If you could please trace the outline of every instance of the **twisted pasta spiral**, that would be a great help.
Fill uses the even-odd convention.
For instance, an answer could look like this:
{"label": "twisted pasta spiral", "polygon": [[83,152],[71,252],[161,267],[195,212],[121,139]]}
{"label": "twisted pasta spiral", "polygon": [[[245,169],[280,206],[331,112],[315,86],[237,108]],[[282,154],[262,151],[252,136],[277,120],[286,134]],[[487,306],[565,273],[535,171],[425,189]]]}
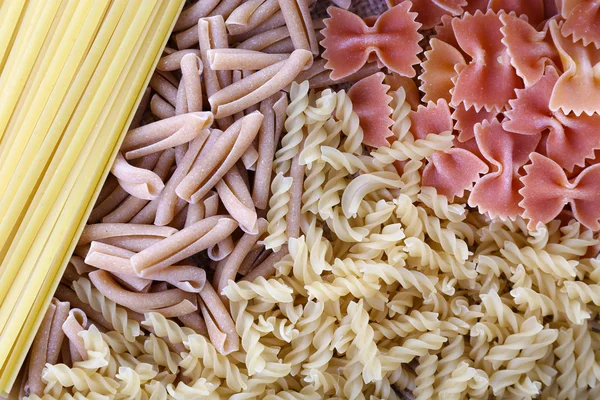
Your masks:
{"label": "twisted pasta spiral", "polygon": [[460,399],[467,392],[468,383],[475,375],[475,369],[469,366],[468,362],[461,361],[451,375],[449,379],[443,381],[439,389],[439,394],[440,398],[449,399]]}
{"label": "twisted pasta spiral", "polygon": [[287,118],[284,124],[286,133],[281,140],[281,147],[276,153],[273,165],[276,174],[288,172],[291,166],[291,160],[299,151],[301,143],[304,137],[303,127],[305,123],[306,118],[304,113],[309,103],[308,93],[309,87],[308,81],[304,81],[299,85],[293,82],[290,91],[290,102],[286,110]]}
{"label": "twisted pasta spiral", "polygon": [[426,267],[432,270],[440,270],[446,273],[450,273],[456,278],[460,280],[469,279],[475,279],[477,274],[472,263],[468,262],[461,264],[455,260],[452,256],[444,252],[438,252],[434,250],[426,243],[418,238],[410,237],[405,240],[405,249],[411,258],[417,261],[417,264],[422,267]]}
{"label": "twisted pasta spiral", "polygon": [[235,282],[230,280],[227,286],[223,290],[223,294],[232,301],[251,300],[257,298],[266,303],[288,303],[293,301],[292,295],[293,289],[284,284],[281,280],[275,279],[266,279],[263,277],[259,277],[252,282],[246,281]]}
{"label": "twisted pasta spiral", "polygon": [[147,354],[149,354],[157,365],[166,367],[172,374],[176,374],[179,370],[178,366],[181,361],[181,357],[177,354],[170,351],[166,342],[152,334],[150,334],[144,343],[144,349]]}
{"label": "twisted pasta spiral", "polygon": [[570,261],[561,256],[551,254],[544,250],[536,250],[529,246],[520,248],[514,243],[506,241],[504,247],[500,251],[503,256],[510,262],[516,265],[521,264],[530,269],[539,269],[545,273],[553,276],[557,279],[573,279],[576,275],[576,271],[577,261],[572,260]]}
{"label": "twisted pasta spiral", "polygon": [[114,329],[118,332],[123,334],[128,341],[135,341],[135,338],[143,334],[138,322],[129,318],[125,309],[117,305],[112,301],[100,293],[97,289],[93,288],[91,282],[86,278],[83,277],[73,282],[73,287],[78,297],[83,301],[89,304],[96,312],[101,312],[104,318],[111,323]]}
{"label": "twisted pasta spiral", "polygon": [[289,210],[289,204],[290,198],[289,191],[294,180],[290,177],[284,177],[282,173],[278,173],[273,180],[271,187],[272,195],[269,201],[269,210],[267,214],[268,225],[267,230],[269,234],[264,240],[265,248],[279,251],[282,245],[286,243],[287,239],[286,233],[287,225],[286,216]]}
{"label": "twisted pasta spiral", "polygon": [[232,302],[230,305],[232,316],[235,322],[236,330],[241,339],[243,349],[246,351],[246,363],[249,375],[253,375],[262,372],[267,363],[263,355],[266,347],[260,343],[260,334],[254,324],[254,318],[246,310],[249,301],[244,300],[237,302]]}
{"label": "twisted pasta spiral", "polygon": [[418,310],[414,310],[408,315],[401,315],[394,319],[386,319],[378,323],[371,323],[371,325],[375,331],[375,339],[377,340],[382,338],[393,339],[397,337],[405,337],[415,332],[423,332],[430,331],[440,328],[440,323],[437,313],[429,312],[422,312]]}
{"label": "twisted pasta spiral", "polygon": [[302,204],[301,212],[305,213],[309,212],[313,214],[317,214],[319,210],[318,205],[320,199],[323,195],[324,192],[323,185],[325,183],[329,166],[323,160],[318,160],[313,163],[304,180],[303,184],[304,190],[302,194]]}
{"label": "twisted pasta spiral", "polygon": [[145,319],[142,323],[143,326],[151,327],[157,336],[162,338],[167,337],[169,342],[176,344],[185,342],[189,336],[196,333],[193,329],[185,327],[180,327],[176,322],[166,318],[162,314],[154,312],[145,313]]}
{"label": "twisted pasta spiral", "polygon": [[393,202],[396,206],[395,214],[400,220],[404,226],[404,231],[407,237],[412,237],[423,238],[423,224],[419,216],[418,208],[413,203],[409,196],[402,194]]}
{"label": "twisted pasta spiral", "polygon": [[358,115],[353,110],[352,101],[344,90],[337,92],[336,97],[335,118],[342,123],[341,130],[346,137],[343,146],[345,152],[352,153],[356,153],[360,147],[361,149],[364,134],[360,122]]}
{"label": "twisted pasta spiral", "polygon": [[403,87],[400,87],[393,93],[392,98],[393,109],[392,118],[394,122],[391,129],[397,139],[401,141],[405,138],[409,131],[411,126],[411,121],[409,117],[411,106],[406,100],[406,93]]}
{"label": "twisted pasta spiral", "polygon": [[247,386],[247,377],[243,374],[235,364],[231,363],[229,359],[216,351],[215,347],[202,335],[194,334],[187,337],[187,339],[184,343],[186,347],[190,350],[190,354],[195,357],[202,360],[202,364],[206,367],[212,369],[217,377],[225,379],[228,387],[236,391],[244,390]]}
{"label": "twisted pasta spiral", "polygon": [[447,340],[447,338],[441,336],[439,330],[435,330],[424,333],[415,338],[409,338],[400,346],[393,346],[388,352],[382,356],[382,372],[388,372],[395,371],[403,365],[401,364],[407,364],[415,358],[425,355],[432,350],[437,352]]}
{"label": "twisted pasta spiral", "polygon": [[308,125],[308,133],[304,143],[304,146],[300,154],[300,164],[307,165],[311,168],[313,163],[321,157],[320,145],[327,140],[327,132],[324,128],[325,122],[331,117],[336,105],[337,99],[337,95],[329,89],[327,89],[321,92],[320,96],[316,101],[316,107],[308,106],[305,111],[306,121]]}
{"label": "twisted pasta spiral", "polygon": [[66,388],[73,387],[79,392],[89,391],[104,395],[110,395],[115,394],[119,385],[114,379],[104,377],[98,373],[89,371],[79,368],[70,368],[64,364],[59,364],[53,365],[47,364],[45,368],[42,376],[45,381],[51,384],[58,384]]}
{"label": "twisted pasta spiral", "polygon": [[413,391],[416,400],[425,400],[433,398],[435,375],[437,367],[438,357],[435,355],[426,354],[426,355],[419,357],[419,364],[416,369],[415,389]]}
{"label": "twisted pasta spiral", "polygon": [[363,379],[365,383],[369,383],[378,380],[382,379],[381,363],[379,359],[379,351],[374,340],[374,330],[369,324],[369,315],[363,305],[363,299],[356,302],[350,302],[347,311],[351,318],[350,326],[352,330],[356,335],[352,343],[356,346],[357,350],[356,358],[363,366]]}
{"label": "twisted pasta spiral", "polygon": [[422,161],[411,160],[406,163],[403,172],[401,176],[401,180],[403,184],[400,190],[401,193],[406,195],[410,198],[412,202],[415,202],[421,189],[421,175],[419,171],[423,165]]}
{"label": "twisted pasta spiral", "polygon": [[300,371],[301,365],[310,355],[310,348],[315,333],[319,327],[324,307],[323,303],[309,302],[304,308],[303,317],[295,324],[299,332],[298,337],[291,342],[292,349],[284,358],[284,363],[288,363],[292,365],[292,374],[295,375]]}
{"label": "twisted pasta spiral", "polygon": [[394,141],[390,147],[380,147],[371,153],[372,156],[381,167],[390,164],[396,161],[401,161],[412,160],[419,161],[429,157],[436,151],[442,151],[451,148],[454,137],[451,131],[447,131],[439,134],[428,134],[425,139],[418,139],[416,140],[407,134],[406,139],[402,141]]}
{"label": "twisted pasta spiral", "polygon": [[431,209],[438,218],[448,220],[452,222],[460,222],[464,220],[467,214],[464,205],[458,204],[449,204],[448,200],[444,195],[439,195],[434,187],[423,187],[417,198],[426,206]]}
{"label": "twisted pasta spiral", "polygon": [[333,356],[333,349],[331,348],[335,327],[336,318],[324,315],[321,320],[321,322],[313,338],[312,344],[316,351],[309,356],[307,363],[303,364],[302,369],[302,374],[307,376],[313,371],[325,371],[328,363]]}

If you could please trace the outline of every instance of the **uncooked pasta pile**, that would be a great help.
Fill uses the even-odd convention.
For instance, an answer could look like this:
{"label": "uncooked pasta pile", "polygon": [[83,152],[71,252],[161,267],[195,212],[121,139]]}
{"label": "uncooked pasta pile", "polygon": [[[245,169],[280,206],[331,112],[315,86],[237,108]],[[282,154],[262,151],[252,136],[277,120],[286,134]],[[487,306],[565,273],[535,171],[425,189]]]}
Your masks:
{"label": "uncooked pasta pile", "polygon": [[325,20],[310,18],[311,1],[200,1],[185,8],[138,112],[39,331],[13,397],[40,399],[424,399],[600,399],[600,334],[595,331],[600,304],[599,222],[595,153],[600,143],[586,136],[599,114],[562,94],[574,80],[585,81],[590,70],[571,68],[566,53],[598,61],[594,37],[578,39],[586,2],[555,7],[553,1],[392,2],[383,14],[363,19],[347,9],[351,2],[337,0]]}

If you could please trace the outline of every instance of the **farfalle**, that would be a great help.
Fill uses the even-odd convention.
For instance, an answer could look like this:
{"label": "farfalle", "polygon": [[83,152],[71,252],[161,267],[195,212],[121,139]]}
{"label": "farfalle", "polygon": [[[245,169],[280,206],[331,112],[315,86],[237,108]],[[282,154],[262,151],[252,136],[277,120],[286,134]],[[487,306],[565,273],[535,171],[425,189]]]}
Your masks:
{"label": "farfalle", "polygon": [[530,219],[530,226],[534,226],[538,222],[546,223],[558,216],[566,204],[570,204],[575,218],[589,229],[600,230],[600,163],[584,169],[574,180],[569,181],[561,167],[555,161],[534,152],[530,157],[533,163],[525,167],[527,174],[521,179],[524,185],[520,192],[523,197],[521,204],[525,211],[523,216]]}
{"label": "farfalle", "polygon": [[517,73],[524,81],[526,87],[533,85],[541,78],[547,65],[558,65],[560,62],[557,51],[548,32],[548,25],[545,25],[543,31],[539,32],[525,20],[512,15],[504,14],[500,16],[503,26],[501,29],[503,36],[502,43],[506,46],[510,59],[511,64],[515,69]]}
{"label": "farfalle", "polygon": [[452,20],[456,18],[449,15],[444,15],[441,20],[441,23],[435,27],[435,34],[434,38],[442,41],[456,48],[459,48],[454,31],[452,24]]}
{"label": "farfalle", "polygon": [[439,133],[453,130],[453,122],[450,109],[446,100],[440,99],[435,103],[430,101],[426,106],[420,105],[416,111],[411,111],[409,115],[411,123],[411,127],[410,131],[415,139],[425,139],[429,133]]}
{"label": "farfalle", "polygon": [[561,32],[566,37],[572,36],[574,42],[582,40],[584,47],[592,43],[596,48],[600,48],[600,2],[596,1],[580,1],[570,13],[562,27]]}
{"label": "farfalle", "polygon": [[489,0],[488,8],[497,12],[503,11],[507,14],[513,12],[518,16],[525,15],[531,25],[536,26],[542,22],[545,18],[544,13],[545,7],[544,0]]}
{"label": "farfalle", "polygon": [[422,177],[422,185],[435,187],[438,193],[444,195],[452,202],[455,196],[462,197],[464,191],[472,188],[474,183],[480,178],[480,174],[485,174],[489,169],[486,163],[469,151],[459,148],[452,148],[442,152],[440,151],[436,152],[429,158],[429,162],[424,169]]}
{"label": "farfalle", "polygon": [[473,14],[477,11],[483,11],[481,12],[487,11],[490,0],[468,0],[468,4],[464,7],[465,12],[472,14]]}
{"label": "farfalle", "polygon": [[411,77],[415,75],[413,65],[419,63],[417,55],[421,50],[419,43],[423,36],[417,32],[421,24],[414,22],[417,14],[409,11],[411,2],[404,2],[390,9],[379,16],[372,27],[368,26],[360,17],[346,10],[333,7],[328,7],[328,13],[332,17],[324,20],[326,27],[320,32],[325,36],[321,43],[325,49],[322,57],[328,60],[326,67],[332,70],[330,79],[340,79],[358,71],[368,61],[370,53],[374,52],[380,62],[391,70],[401,75]]}
{"label": "farfalle", "polygon": [[423,71],[419,77],[421,84],[420,89],[424,94],[423,101],[436,101],[441,98],[449,102],[451,99],[451,90],[454,86],[454,81],[458,75],[455,66],[467,66],[462,53],[453,46],[443,41],[433,37],[430,41],[431,49],[424,52],[425,61],[421,64]]}
{"label": "farfalle", "polygon": [[454,113],[452,114],[452,118],[456,121],[455,128],[459,133],[457,139],[461,143],[467,142],[475,137],[475,125],[484,121],[490,121],[499,114],[495,111],[486,111],[484,108],[478,111],[473,107],[467,110],[461,103],[455,109]]}
{"label": "farfalle", "polygon": [[500,17],[504,12],[497,13],[489,10],[484,14],[478,11],[473,15],[466,14],[460,19],[453,19],[452,24],[459,45],[472,59],[468,65],[460,70],[452,96],[452,105],[456,106],[462,102],[468,110],[473,106],[478,110],[482,108],[489,110],[502,110],[515,95],[515,89],[523,87],[523,83],[510,63],[510,58],[503,43],[501,30],[502,24]]}
{"label": "farfalle", "polygon": [[551,111],[549,103],[552,92],[559,79],[558,73],[554,67],[547,67],[544,76],[534,85],[528,88],[517,91],[517,99],[509,101],[512,109],[505,113],[506,119],[502,124],[506,130],[526,135],[537,135],[548,131],[545,147],[546,154],[563,168],[569,171],[573,171],[575,167],[583,167],[587,159],[593,159],[595,150],[600,149],[600,115],[596,114],[591,116],[585,115],[577,116],[559,111],[555,112]]}
{"label": "farfalle", "polygon": [[481,178],[475,185],[469,197],[468,204],[472,207],[477,206],[481,212],[488,213],[491,217],[508,218],[513,218],[521,214],[522,210],[519,204],[522,199],[519,191],[522,187],[519,170],[528,160],[529,154],[535,150],[541,135],[522,135],[505,131],[498,120],[494,119],[491,123],[486,121],[475,127],[475,134],[477,143],[483,155],[492,166],[492,171]]}
{"label": "farfalle", "polygon": [[[440,23],[443,16],[446,15],[459,15],[463,13],[463,7],[467,5],[467,0],[411,0],[412,4],[411,11],[418,13],[416,21],[422,24],[422,29],[429,29],[434,27]],[[388,0],[388,5],[392,7],[406,0]]]}
{"label": "farfalle", "polygon": [[406,98],[405,101],[410,105],[411,109],[415,110],[420,103],[421,99],[421,95],[414,80],[410,78],[399,75],[395,73],[385,74],[385,84],[390,85],[390,92],[396,92],[401,86],[404,90]]}
{"label": "farfalle", "polygon": [[389,146],[388,137],[393,136],[393,133],[390,128],[394,122],[390,117],[393,111],[389,104],[393,98],[387,94],[389,86],[382,83],[386,75],[381,72],[378,72],[355,83],[347,93],[352,102],[354,112],[359,116],[360,124],[364,132],[363,143],[373,147]]}
{"label": "farfalle", "polygon": [[590,115],[600,112],[600,51],[591,45],[585,46],[581,43],[575,43],[561,35],[559,24],[554,20],[550,22],[551,34],[560,56],[564,72],[557,81],[550,100],[550,109],[554,111],[561,110],[567,114],[572,112],[579,116],[583,113]]}

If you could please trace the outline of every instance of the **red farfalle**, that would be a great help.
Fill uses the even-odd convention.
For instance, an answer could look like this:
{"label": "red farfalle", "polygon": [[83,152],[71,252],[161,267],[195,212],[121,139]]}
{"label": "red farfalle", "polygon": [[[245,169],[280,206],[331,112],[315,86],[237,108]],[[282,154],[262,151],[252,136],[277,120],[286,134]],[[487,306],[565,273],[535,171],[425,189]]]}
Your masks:
{"label": "red farfalle", "polygon": [[409,115],[411,122],[411,128],[410,130],[415,139],[425,139],[428,134],[432,133],[437,134],[448,131],[452,131],[453,127],[453,122],[450,109],[446,100],[441,99],[436,102],[428,102],[427,106],[420,105],[416,111],[411,111]]}
{"label": "red farfalle", "polygon": [[481,212],[488,213],[491,217],[508,218],[513,218],[521,214],[522,209],[519,205],[522,198],[519,192],[522,186],[520,179],[520,169],[528,160],[529,154],[534,151],[540,139],[540,135],[522,135],[505,131],[498,120],[494,119],[491,123],[486,121],[476,127],[475,132],[477,143],[483,155],[492,167],[492,171],[481,178],[475,185],[469,197],[468,204],[473,207],[478,207]]}
{"label": "red farfalle", "polygon": [[462,50],[472,57],[472,61],[463,69],[459,73],[452,96],[452,106],[463,103],[468,110],[473,105],[478,111],[482,108],[489,110],[502,110],[514,96],[516,88],[521,88],[523,83],[510,63],[510,58],[503,43],[501,30],[502,24],[499,16],[503,14],[488,10],[485,15],[478,11],[473,15],[466,14],[460,19],[454,19],[452,23],[457,40]]}
{"label": "red farfalle", "polygon": [[357,71],[367,62],[369,56],[373,51],[377,56],[379,61],[391,70],[401,75],[411,77],[415,75],[413,65],[419,63],[418,55],[421,51],[419,42],[423,36],[417,32],[421,24],[415,21],[416,13],[410,12],[411,2],[404,2],[388,10],[379,16],[373,26],[369,27],[360,17],[346,10],[333,7],[328,7],[328,13],[332,17],[324,20],[326,27],[320,32],[325,36],[321,43],[325,49],[322,57],[328,60],[326,67],[332,70],[330,77],[335,80],[348,76]]}
{"label": "red farfalle", "polygon": [[600,2],[596,1],[585,1],[579,3],[570,13],[561,29],[562,34],[567,37],[572,36],[574,42],[581,40],[585,47],[591,43],[597,48],[600,48]]}
{"label": "red farfalle", "polygon": [[565,114],[572,112],[578,115],[600,113],[600,71],[597,66],[600,62],[600,51],[591,45],[585,46],[580,42],[574,43],[569,39],[562,36],[558,23],[554,20],[550,22],[551,34],[560,56],[564,73],[559,78],[554,88],[550,102],[550,108],[554,111],[561,109]]}
{"label": "red farfalle", "polygon": [[444,151],[437,151],[428,159],[428,163],[424,169],[422,177],[422,182],[423,186],[431,186],[436,188],[438,193],[446,196],[451,202],[455,196],[462,197],[465,190],[470,190],[481,175],[488,171],[488,165],[472,153],[466,150],[458,148],[452,148]]}
{"label": "red farfalle", "polygon": [[488,8],[498,12],[503,10],[506,14],[513,12],[518,16],[526,16],[531,25],[536,26],[544,20],[544,0],[490,0],[489,3]]}
{"label": "red farfalle", "polygon": [[569,181],[561,167],[552,160],[534,152],[530,157],[533,163],[525,167],[526,175],[521,180],[524,186],[519,192],[523,197],[521,204],[524,210],[523,216],[530,219],[531,225],[541,222],[546,223],[558,216],[565,204],[570,203],[575,218],[589,229],[600,230],[600,163],[584,169],[573,181]]}
{"label": "red farfalle", "polygon": [[462,54],[454,47],[438,39],[434,38],[430,40],[431,49],[424,52],[426,60],[422,64],[422,72],[419,78],[422,83],[420,87],[424,94],[423,101],[436,101],[441,98],[449,102],[451,99],[451,91],[454,86],[454,80],[458,74],[455,67],[458,65],[463,66],[467,66]]}
{"label": "red farfalle", "polygon": [[452,24],[453,17],[449,15],[444,15],[441,20],[441,23],[434,28],[436,33],[434,37],[435,38],[444,42],[456,48],[459,48],[454,31]]}
{"label": "red farfalle", "polygon": [[362,79],[354,84],[351,88],[348,93],[353,105],[353,109],[359,117],[361,126],[364,132],[363,143],[373,147],[389,146],[387,138],[394,135],[390,128],[394,121],[389,117],[393,111],[389,104],[393,98],[387,94],[389,86],[382,83],[386,75],[380,72]]}
{"label": "red farfalle", "polygon": [[539,32],[526,21],[513,15],[504,14],[500,16],[503,26],[501,30],[503,37],[502,41],[506,47],[510,57],[510,61],[517,73],[524,81],[526,87],[535,84],[542,76],[547,65],[558,65],[560,62],[557,51],[548,32],[547,25],[542,32]]}
{"label": "red farfalle", "polygon": [[541,133],[548,132],[545,148],[545,153],[567,171],[572,171],[576,167],[583,167],[587,159],[594,158],[594,151],[600,148],[600,115],[596,114],[591,116],[585,115],[578,116],[571,114],[565,115],[562,111],[552,112],[549,105],[552,92],[559,79],[557,71],[552,67],[547,67],[545,74],[536,84],[528,88],[517,91],[517,99],[509,101],[512,109],[505,113],[506,119],[503,123],[503,127],[507,130],[526,135],[537,135]]}
{"label": "red farfalle", "polygon": [[488,8],[488,7],[490,0],[469,0],[468,5],[464,7],[465,12],[466,12],[470,14],[474,14],[476,11],[480,11],[485,12]]}
{"label": "red farfalle", "polygon": [[452,117],[456,122],[455,129],[459,132],[458,139],[459,142],[467,142],[475,137],[475,125],[479,124],[486,120],[490,121],[496,117],[498,113],[495,111],[486,111],[484,108],[478,111],[473,107],[468,110],[461,104],[456,107]]}
{"label": "red farfalle", "polygon": [[[419,14],[416,19],[422,25],[421,29],[429,29],[439,24],[444,15],[460,15],[463,11],[463,6],[467,5],[467,0],[410,0],[413,4],[411,10]],[[387,2],[390,8],[407,0],[388,0]]]}

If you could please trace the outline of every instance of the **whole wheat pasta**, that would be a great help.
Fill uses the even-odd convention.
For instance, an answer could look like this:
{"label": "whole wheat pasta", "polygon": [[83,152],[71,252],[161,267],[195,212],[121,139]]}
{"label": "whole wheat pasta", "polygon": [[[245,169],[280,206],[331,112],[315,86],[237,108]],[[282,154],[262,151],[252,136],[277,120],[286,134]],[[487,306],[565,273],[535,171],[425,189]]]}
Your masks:
{"label": "whole wheat pasta", "polygon": [[199,19],[207,16],[223,1],[221,0],[207,0],[205,1],[199,1],[190,5],[182,11],[174,27],[174,31],[178,32],[186,29],[196,25]]}
{"label": "whole wheat pasta", "polygon": [[152,285],[152,281],[148,280],[144,278],[140,278],[129,274],[111,272],[116,281],[120,283],[123,287],[136,292],[147,293],[151,289]]}
{"label": "whole wheat pasta", "polygon": [[248,0],[236,8],[228,17],[226,21],[226,24],[229,34],[233,35],[237,35],[245,33],[249,31],[265,21],[278,11],[280,10],[277,0]]}
{"label": "whole wheat pasta", "polygon": [[135,253],[139,252],[159,242],[161,238],[153,236],[145,236],[131,235],[133,236],[119,237],[117,236],[99,240],[99,242],[118,247],[131,251]]}
{"label": "whole wheat pasta", "polygon": [[242,231],[249,233],[256,233],[258,228],[256,224],[258,217],[249,190],[241,176],[235,164],[230,171],[226,173],[222,180],[216,184],[216,189],[221,201],[229,213],[237,222]]}
{"label": "whole wheat pasta", "polygon": [[184,291],[192,293],[199,293],[204,287],[206,280],[206,274],[204,270],[195,266],[183,265],[177,265],[154,269],[146,274],[147,279],[166,282]]}
{"label": "whole wheat pasta", "polygon": [[243,49],[257,51],[262,51],[269,46],[274,44],[287,38],[289,38],[289,30],[285,27],[280,27],[263,32],[255,35],[247,39],[240,43],[235,47],[238,49]]}
{"label": "whole wheat pasta", "polygon": [[156,75],[160,76],[166,80],[171,84],[173,88],[177,89],[180,79],[178,79],[177,75],[173,73],[170,71],[166,71],[156,70]]}
{"label": "whole wheat pasta", "polygon": [[217,139],[217,135],[213,134],[207,139],[205,136],[199,136],[190,143],[189,147],[184,156],[178,164],[176,169],[168,181],[163,191],[157,201],[156,217],[154,223],[158,225],[166,225],[172,221],[177,212],[177,204],[179,199],[177,196],[176,189],[192,167],[201,151],[205,145],[210,148],[212,143]]}
{"label": "whole wheat pasta", "polygon": [[330,72],[327,70],[313,76],[309,79],[310,87],[315,89],[329,87],[336,84],[340,84],[350,82],[355,82],[373,74],[379,72],[379,68],[376,63],[371,62],[366,64],[358,71],[346,77],[336,80],[332,80],[330,77]]}
{"label": "whole wheat pasta", "polygon": [[212,49],[207,51],[207,55],[210,63],[210,67],[214,70],[260,70],[276,63],[287,59],[290,54],[270,54],[257,51],[236,48],[230,49]]}
{"label": "whole wheat pasta", "polygon": [[[214,16],[216,17],[203,18],[198,21],[197,37],[199,37],[199,47],[201,51],[201,58],[204,68],[203,76],[206,93],[209,98],[215,93],[232,83],[232,75],[230,71],[215,71],[210,68],[210,63],[208,58],[207,51],[211,49],[228,48],[228,42],[225,24],[222,16]],[[227,129],[233,122],[232,118],[228,117],[219,119],[217,122],[221,129]]]}
{"label": "whole wheat pasta", "polygon": [[263,117],[259,112],[253,112],[231,125],[215,142],[210,152],[201,161],[196,163],[177,187],[176,190],[178,196],[190,202],[197,202],[209,192],[226,173],[241,157],[258,133]]}
{"label": "whole wheat pasta", "polygon": [[188,54],[194,54],[199,57],[201,53],[199,49],[187,49],[183,50],[175,51],[167,55],[162,57],[159,61],[157,65],[157,69],[163,71],[175,71],[180,69],[181,65],[181,61],[184,56]]}
{"label": "whole wheat pasta", "polygon": [[117,178],[121,187],[131,195],[142,199],[149,200],[156,199],[164,187],[164,184],[160,177],[153,172],[145,169],[136,167],[128,163],[122,153],[118,153],[113,165],[111,171]]}
{"label": "whole wheat pasta", "polygon": [[207,249],[207,254],[210,259],[214,261],[220,261],[228,257],[234,249],[233,239],[229,236],[224,239],[213,246]]}
{"label": "whole wheat pasta", "polygon": [[239,338],[235,329],[235,325],[230,314],[223,304],[220,298],[214,290],[210,283],[207,283],[200,293],[201,300],[200,305],[211,341],[219,353],[226,355],[239,349]]}
{"label": "whole wheat pasta", "polygon": [[288,54],[294,51],[295,49],[293,42],[290,38],[286,38],[268,46],[263,49],[263,52],[268,53],[274,53],[276,54],[281,53]]}
{"label": "whole wheat pasta", "polygon": [[[136,215],[148,204],[148,200],[138,198],[133,196],[130,196],[111,212],[102,218],[102,222],[107,223],[124,223],[129,221]],[[161,153],[157,163],[153,169],[153,171],[163,182],[167,180],[172,167],[175,161],[175,151],[170,148],[165,150]]]}
{"label": "whole wheat pasta", "polygon": [[255,27],[251,29],[246,32],[236,35],[230,35],[230,41],[233,43],[237,43],[242,42],[258,34],[281,27],[285,25],[285,20],[281,11],[279,10],[266,19]]}
{"label": "whole wheat pasta", "polygon": [[197,222],[205,217],[205,207],[204,202],[200,202],[191,204],[193,203],[188,204],[186,216],[185,227],[189,226]]}
{"label": "whole wheat pasta", "polygon": [[259,263],[263,261],[272,251],[270,250],[265,250],[264,246],[257,243],[248,253],[242,262],[238,269],[238,274],[242,275],[246,275],[251,269]]}
{"label": "whole wheat pasta", "polygon": [[240,266],[248,254],[254,247],[263,234],[266,232],[267,226],[267,221],[263,218],[259,218],[257,221],[257,233],[245,233],[236,244],[234,249],[229,256],[218,264],[215,270],[213,281],[213,285],[217,293],[221,298],[224,304],[228,307],[228,299],[222,293],[222,289],[226,286],[229,280],[234,280]]}
{"label": "whole wheat pasta", "polygon": [[144,275],[144,270],[151,268],[157,268],[173,264],[212,246],[231,234],[237,228],[237,224],[233,219],[222,216],[213,216],[202,220],[184,229],[154,245],[142,251],[131,257],[131,263],[138,274]]}
{"label": "whole wheat pasta", "polygon": [[[87,315],[81,310],[76,308],[70,310],[69,314],[62,326],[62,328],[71,345],[76,351],[80,359],[87,360],[88,356],[83,340],[78,333],[84,331],[87,324]],[[73,351],[70,356],[74,358]]]}
{"label": "whole wheat pasta", "polygon": [[48,347],[53,320],[56,309],[55,305],[51,304],[45,314],[32,346],[29,358],[27,382],[25,386],[25,390],[29,395],[33,394],[39,396],[43,393],[44,385],[42,381],[42,374],[43,368],[47,361]]}
{"label": "whole wheat pasta", "polygon": [[301,150],[294,157],[291,162],[290,175],[292,179],[292,185],[289,192],[290,193],[289,208],[287,216],[287,230],[286,230],[288,238],[297,238],[300,234],[300,224],[304,178],[305,166],[300,164],[300,160]]}
{"label": "whole wheat pasta", "polygon": [[252,198],[256,208],[263,210],[267,208],[271,181],[273,161],[278,141],[283,129],[286,109],[288,104],[287,97],[284,93],[278,92],[260,103],[260,111],[264,117],[258,136],[258,156],[253,184]]}
{"label": "whole wheat pasta", "polygon": [[[175,41],[179,49],[186,49],[195,45],[198,43],[199,39],[195,25],[175,35]],[[243,0],[222,0],[208,15],[208,17],[213,17],[226,18],[233,12]],[[200,20],[205,19],[205,17],[200,17]],[[197,18],[194,24],[198,22]]]}
{"label": "whole wheat pasta", "polygon": [[121,148],[125,153],[148,146],[153,145],[167,139],[178,131],[188,122],[192,120],[198,120],[193,125],[201,125],[203,128],[211,125],[213,121],[212,113],[204,112],[195,112],[158,121],[128,131]]}
{"label": "whole wheat pasta", "polygon": [[64,338],[64,333],[61,327],[68,317],[71,306],[69,302],[64,302],[57,299],[53,298],[51,303],[55,308],[48,338],[46,361],[48,363],[54,364],[58,362],[60,351]]}
{"label": "whole wheat pasta", "polygon": [[296,49],[302,49],[310,51],[315,55],[319,55],[319,47],[312,23],[308,0],[278,0],[280,6],[284,16],[291,38]]}
{"label": "whole wheat pasta", "polygon": [[187,111],[190,112],[202,111],[202,88],[200,80],[203,70],[203,65],[201,60],[198,55],[192,54],[187,54],[182,57],[181,62],[182,83],[185,89],[185,94],[187,102]]}
{"label": "whole wheat pasta", "polygon": [[101,223],[97,224],[86,225],[78,242],[78,246],[87,244],[98,240],[113,237],[137,235],[161,237],[167,237],[177,232],[174,228],[149,225],[136,224],[110,223]]}
{"label": "whole wheat pasta", "polygon": [[242,280],[246,280],[251,282],[259,276],[261,276],[267,279],[274,275],[276,270],[275,265],[285,257],[288,253],[287,245],[285,245],[278,251],[273,253],[258,265],[255,267],[242,278]]}
{"label": "whole wheat pasta", "polygon": [[212,118],[204,118],[204,116],[199,116],[194,113],[186,113],[188,114],[178,115],[172,118],[179,118],[183,121],[181,127],[168,136],[161,140],[126,152],[125,155],[128,160],[137,158],[183,144],[189,142],[199,136],[208,136],[209,132],[207,128],[212,122]]}
{"label": "whole wheat pasta", "polygon": [[175,115],[182,115],[188,113],[188,105],[187,98],[184,81],[185,80],[181,79],[178,85],[177,95],[177,99],[175,107]]}
{"label": "whole wheat pasta", "polygon": [[261,70],[242,80],[222,89],[209,97],[209,102],[216,118],[220,118],[232,115],[267,98],[288,85],[295,79],[298,73],[312,62],[312,56],[310,52],[302,49],[298,49],[293,52],[287,60],[279,62]]}
{"label": "whole wheat pasta", "polygon": [[151,97],[151,88],[147,87],[145,90],[139,105],[133,118],[130,127],[134,128],[138,127],[141,123],[145,113],[150,103]]}
{"label": "whole wheat pasta", "polygon": [[245,169],[249,171],[255,171],[259,155],[257,150],[253,142],[244,153],[241,158],[242,163]]}
{"label": "whole wheat pasta", "polygon": [[160,119],[164,119],[173,117],[176,115],[175,111],[175,107],[170,104],[166,101],[158,94],[154,94],[151,99],[150,104],[150,109],[153,115]]}
{"label": "whole wheat pasta", "polygon": [[118,304],[126,307],[131,310],[141,313],[152,311],[159,312],[167,317],[174,317],[192,312],[197,309],[195,297],[191,294],[178,289],[170,289],[156,293],[137,293],[126,290],[119,286],[110,276],[106,271],[98,270],[89,274],[89,278],[94,285],[104,296]]}
{"label": "whole wheat pasta", "polygon": [[200,335],[208,336],[208,333],[206,325],[199,312],[194,312],[192,313],[186,314],[178,317],[178,318],[184,326],[192,329],[196,332],[202,334]]}
{"label": "whole wheat pasta", "polygon": [[69,265],[73,266],[77,274],[80,275],[86,274],[96,269],[94,268],[93,268],[88,265],[86,265],[83,258],[75,255],[74,254],[69,261]]}
{"label": "whole wheat pasta", "polygon": [[158,73],[154,73],[150,81],[150,87],[164,99],[174,107],[176,103],[177,87],[171,82],[162,75]]}

